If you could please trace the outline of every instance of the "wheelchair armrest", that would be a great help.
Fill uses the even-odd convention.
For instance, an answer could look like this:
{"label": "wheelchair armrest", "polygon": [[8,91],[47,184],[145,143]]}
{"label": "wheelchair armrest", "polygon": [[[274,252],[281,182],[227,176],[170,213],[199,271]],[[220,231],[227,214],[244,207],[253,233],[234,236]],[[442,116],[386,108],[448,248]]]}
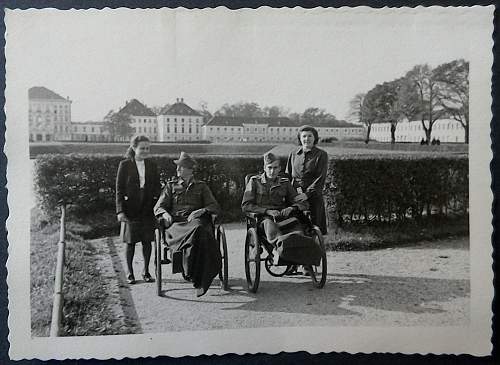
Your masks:
{"label": "wheelchair armrest", "polygon": [[260,218],[264,216],[264,214],[256,213],[252,212],[249,212],[245,213],[245,215],[247,218],[253,219],[257,219]]}
{"label": "wheelchair armrest", "polygon": [[218,215],[213,213],[211,213],[211,217],[212,223],[215,227],[216,223],[218,223]]}

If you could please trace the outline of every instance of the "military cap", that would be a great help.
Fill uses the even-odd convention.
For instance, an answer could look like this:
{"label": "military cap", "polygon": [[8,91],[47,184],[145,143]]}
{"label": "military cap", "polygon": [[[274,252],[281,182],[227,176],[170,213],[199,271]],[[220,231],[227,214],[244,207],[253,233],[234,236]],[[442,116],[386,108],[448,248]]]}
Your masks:
{"label": "military cap", "polygon": [[183,151],[182,151],[179,158],[173,162],[179,166],[185,167],[191,169],[193,169],[196,164],[192,157]]}
{"label": "military cap", "polygon": [[269,153],[264,154],[263,158],[264,162],[264,165],[267,165],[272,163],[276,161],[279,161],[279,158],[272,153],[271,152],[267,152]]}

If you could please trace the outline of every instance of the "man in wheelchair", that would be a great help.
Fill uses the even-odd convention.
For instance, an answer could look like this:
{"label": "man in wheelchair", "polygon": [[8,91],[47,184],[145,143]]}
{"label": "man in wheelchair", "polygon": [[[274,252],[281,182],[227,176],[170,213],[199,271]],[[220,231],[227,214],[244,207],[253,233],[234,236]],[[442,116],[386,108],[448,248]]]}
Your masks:
{"label": "man in wheelchair", "polygon": [[279,259],[291,264],[310,265],[318,265],[320,261],[322,252],[311,237],[305,234],[307,228],[307,219],[301,212],[307,208],[307,202],[296,201],[295,198],[298,194],[294,189],[288,179],[279,176],[281,168],[279,159],[273,153],[265,153],[264,158],[264,174],[250,177],[245,190],[242,202],[242,210],[246,213],[256,213],[258,217],[258,232],[269,244],[273,245],[273,258],[276,265]]}
{"label": "man in wheelchair", "polygon": [[196,162],[187,154],[182,152],[179,159],[173,161],[177,166],[177,177],[167,182],[154,208],[154,214],[159,219],[166,229],[165,234],[165,240],[171,252],[182,252],[182,268],[185,278],[193,282],[198,297],[204,295],[210,286],[215,276],[221,271],[221,255],[218,243],[214,236],[214,230],[212,216],[220,214],[220,207],[205,182],[194,179],[193,172]]}

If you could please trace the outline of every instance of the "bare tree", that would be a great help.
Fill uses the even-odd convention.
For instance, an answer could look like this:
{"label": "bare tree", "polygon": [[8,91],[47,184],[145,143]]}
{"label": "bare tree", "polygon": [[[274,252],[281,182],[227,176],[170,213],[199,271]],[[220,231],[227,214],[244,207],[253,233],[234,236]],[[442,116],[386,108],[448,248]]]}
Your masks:
{"label": "bare tree", "polygon": [[459,59],[439,66],[434,71],[435,77],[440,86],[440,92],[438,96],[440,104],[447,114],[461,124],[465,132],[465,143],[469,143],[469,62]]}
{"label": "bare tree", "polygon": [[366,95],[366,93],[358,93],[350,100],[349,105],[349,110],[346,119],[349,121],[358,123],[362,123],[363,119],[363,102]]}
{"label": "bare tree", "polygon": [[[421,117],[422,128],[424,129],[426,137],[426,141],[430,143],[434,123],[444,115],[444,109],[439,98],[440,94],[440,85],[433,70],[426,64],[424,65],[417,65],[404,76],[409,79],[414,86],[418,95],[419,107],[422,110]],[[428,120],[428,125],[424,122]]]}

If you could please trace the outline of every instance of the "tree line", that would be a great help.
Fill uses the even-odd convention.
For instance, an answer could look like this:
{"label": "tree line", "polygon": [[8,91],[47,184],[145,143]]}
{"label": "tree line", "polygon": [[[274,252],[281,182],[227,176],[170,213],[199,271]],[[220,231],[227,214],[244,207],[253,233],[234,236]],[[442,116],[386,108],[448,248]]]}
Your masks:
{"label": "tree line", "polygon": [[391,81],[376,85],[366,93],[359,93],[350,100],[349,118],[366,126],[367,132],[365,143],[369,142],[371,128],[374,123],[390,123],[391,142],[395,144],[395,134],[398,123],[405,121],[420,120],[425,134],[425,139],[427,143],[431,142],[433,125],[441,118],[450,118],[459,122],[464,129],[465,137],[465,143],[469,143],[469,62],[462,59],[458,59],[432,68],[426,64],[415,66],[402,77]]}

